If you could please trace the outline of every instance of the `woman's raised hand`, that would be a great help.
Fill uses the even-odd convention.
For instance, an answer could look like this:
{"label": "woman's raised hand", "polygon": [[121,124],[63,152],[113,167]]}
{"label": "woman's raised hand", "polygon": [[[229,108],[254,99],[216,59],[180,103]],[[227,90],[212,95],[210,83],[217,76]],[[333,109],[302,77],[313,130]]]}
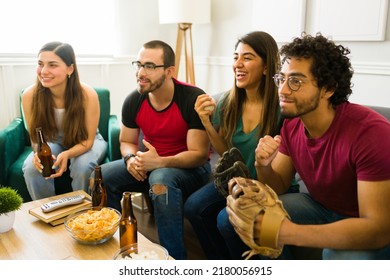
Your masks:
{"label": "woman's raised hand", "polygon": [[202,94],[197,97],[194,108],[195,110],[198,114],[203,124],[210,122],[210,117],[213,113],[216,107],[216,102],[210,95],[206,94]]}

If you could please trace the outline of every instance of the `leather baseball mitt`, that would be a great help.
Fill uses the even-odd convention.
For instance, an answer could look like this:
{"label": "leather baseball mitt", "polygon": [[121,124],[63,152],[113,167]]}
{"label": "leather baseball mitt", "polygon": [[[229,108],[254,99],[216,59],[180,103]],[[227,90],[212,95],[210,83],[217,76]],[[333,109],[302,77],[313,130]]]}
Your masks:
{"label": "leather baseball mitt", "polygon": [[[259,254],[273,258],[277,258],[283,250],[283,246],[278,246],[278,236],[281,223],[286,217],[290,218],[283,206],[276,193],[268,186],[256,180],[238,177],[230,179],[228,186],[232,194],[227,197],[227,212],[229,216],[229,220],[237,233],[241,239],[251,250],[244,252],[243,257],[247,255],[246,259],[250,258],[254,255]],[[258,215],[262,215],[260,238],[255,240],[254,237],[254,225],[255,219]]]}
{"label": "leather baseball mitt", "polygon": [[234,177],[250,177],[250,173],[248,167],[244,164],[244,160],[240,152],[237,148],[234,147],[229,150],[224,152],[220,158],[215,166],[213,174],[215,186],[218,191],[222,196],[226,197],[229,195],[228,186],[229,181]]}

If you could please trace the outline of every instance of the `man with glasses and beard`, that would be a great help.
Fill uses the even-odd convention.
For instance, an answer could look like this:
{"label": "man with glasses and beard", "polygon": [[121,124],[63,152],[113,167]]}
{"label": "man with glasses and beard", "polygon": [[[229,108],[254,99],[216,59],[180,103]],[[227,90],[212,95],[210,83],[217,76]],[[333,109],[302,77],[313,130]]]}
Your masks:
{"label": "man with glasses and beard", "polygon": [[[278,88],[279,102],[282,114],[286,119],[281,130],[281,135],[276,137],[266,136],[260,139],[256,151],[255,164],[259,180],[274,189],[290,217],[281,220],[276,238],[278,248],[285,247],[279,259],[289,259],[292,246],[322,248],[322,259],[390,259],[390,148],[390,124],[385,118],[372,110],[360,105],[350,103],[348,99],[351,93],[351,80],[353,72],[348,56],[351,51],[318,34],[314,36],[303,34],[302,38],[296,38],[281,48],[282,62],[281,71],[273,77]],[[228,205],[224,214],[219,216],[219,228],[227,244],[241,241],[235,231],[242,233],[244,223],[238,212]],[[300,175],[307,188],[308,193],[286,193],[292,178],[297,171]],[[262,226],[263,213],[259,213],[254,219],[254,241],[259,245],[260,232],[268,230]],[[243,243],[241,254],[249,249]]]}
{"label": "man with glasses and beard", "polygon": [[[120,148],[123,159],[102,165],[103,181],[107,188],[108,198],[108,206],[121,210],[120,200],[124,191],[144,192],[149,190],[153,203],[160,244],[166,248],[171,256],[176,259],[187,259],[184,244],[183,215],[183,203],[190,194],[205,184],[209,179],[211,168],[208,160],[209,150],[209,139],[194,107],[197,97],[205,92],[194,86],[182,83],[173,78],[175,71],[175,54],[169,45],[161,41],[155,40],[144,44],[138,53],[137,60],[131,63],[136,74],[138,88],[126,97],[122,109],[122,125],[120,135]],[[138,143],[141,131],[143,135],[142,143]]]}

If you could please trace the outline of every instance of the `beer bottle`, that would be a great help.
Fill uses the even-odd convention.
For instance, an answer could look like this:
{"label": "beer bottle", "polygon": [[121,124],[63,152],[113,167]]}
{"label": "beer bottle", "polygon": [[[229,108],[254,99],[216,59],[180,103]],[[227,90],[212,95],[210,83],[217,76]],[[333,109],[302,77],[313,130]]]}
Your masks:
{"label": "beer bottle", "polygon": [[52,176],[50,175],[55,173],[56,172],[52,169],[53,163],[53,161],[51,149],[45,140],[41,127],[37,127],[36,130],[38,142],[38,148],[37,153],[43,167],[42,173],[43,177],[49,177]]}
{"label": "beer bottle", "polygon": [[121,202],[122,211],[122,215],[119,227],[120,235],[120,249],[128,245],[135,244],[137,243],[137,221],[135,216],[133,212],[131,196],[131,192],[124,192]]}
{"label": "beer bottle", "polygon": [[95,166],[95,170],[94,168],[95,173],[94,178],[94,182],[91,190],[92,206],[93,207],[106,207],[107,205],[107,194],[106,189],[103,183],[101,168],[100,166]]}

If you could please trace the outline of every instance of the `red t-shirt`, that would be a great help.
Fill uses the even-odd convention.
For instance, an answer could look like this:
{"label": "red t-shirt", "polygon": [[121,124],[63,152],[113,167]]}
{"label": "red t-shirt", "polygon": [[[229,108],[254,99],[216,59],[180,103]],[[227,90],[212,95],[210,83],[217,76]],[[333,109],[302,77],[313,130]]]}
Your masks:
{"label": "red t-shirt", "polygon": [[200,129],[205,130],[198,115],[194,109],[194,106],[197,96],[204,93],[204,91],[196,87],[186,84],[174,80],[175,87],[174,91],[174,95],[171,103],[168,107],[161,111],[156,111],[151,105],[149,101],[148,94],[141,94],[136,90],[127,96],[122,107],[122,122],[126,127],[133,128],[140,128],[144,135],[144,139],[157,149],[157,153],[161,156],[171,156],[188,150],[187,143],[187,133],[189,129]]}
{"label": "red t-shirt", "polygon": [[357,197],[357,181],[380,181],[390,179],[390,131],[390,123],[382,116],[374,111],[363,106],[346,102],[336,107],[336,115],[327,132],[319,138],[313,139],[308,139],[305,134],[305,127],[299,118],[286,119],[281,130],[282,141],[280,152],[290,157],[296,170],[300,175],[312,198],[327,208],[344,215],[359,217],[359,213]]}

